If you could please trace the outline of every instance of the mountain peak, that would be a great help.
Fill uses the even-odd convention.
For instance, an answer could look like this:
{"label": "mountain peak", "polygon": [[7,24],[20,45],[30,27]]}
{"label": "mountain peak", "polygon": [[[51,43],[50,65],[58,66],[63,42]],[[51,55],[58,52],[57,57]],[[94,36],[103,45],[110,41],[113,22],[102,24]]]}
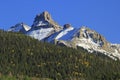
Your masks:
{"label": "mountain peak", "polygon": [[32,28],[37,28],[38,29],[42,27],[45,28],[51,27],[55,29],[55,31],[57,31],[61,30],[61,27],[54,21],[49,13],[50,12],[45,11],[40,14],[36,15],[36,16],[33,23]]}
{"label": "mountain peak", "polygon": [[102,47],[107,48],[108,48],[107,45],[108,47],[108,43],[106,39],[101,35],[97,32],[93,30],[92,30],[89,28],[85,26],[82,26],[80,30],[80,34],[79,37],[81,38],[85,38],[86,39],[91,40],[95,43]]}
{"label": "mountain peak", "polygon": [[20,32],[24,33],[29,30],[30,30],[31,27],[30,27],[24,23],[22,22],[20,23],[19,23],[11,27],[8,31],[16,32]]}
{"label": "mountain peak", "polygon": [[42,12],[42,13],[37,15],[35,19],[37,19],[47,21],[51,21],[52,20],[51,16],[48,11],[46,11]]}

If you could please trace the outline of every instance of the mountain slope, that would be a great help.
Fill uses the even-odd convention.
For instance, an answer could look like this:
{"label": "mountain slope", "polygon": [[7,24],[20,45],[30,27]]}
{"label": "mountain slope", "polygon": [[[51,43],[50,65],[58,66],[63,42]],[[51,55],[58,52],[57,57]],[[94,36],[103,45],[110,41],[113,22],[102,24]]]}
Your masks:
{"label": "mountain slope", "polygon": [[0,52],[0,74],[4,75],[8,75],[15,76],[18,80],[20,76],[36,77],[41,79],[48,78],[55,80],[82,80],[80,79],[87,80],[119,80],[120,78],[120,70],[119,72],[120,63],[119,61],[115,61],[106,56],[102,55],[100,54],[102,53],[92,54],[88,53],[87,51],[79,47],[79,50],[78,50],[71,48],[66,47],[62,47],[55,45],[47,43],[41,42],[39,41],[19,33],[14,33],[10,32],[0,31],[0,47],[1,45]]}
{"label": "mountain slope", "polygon": [[46,38],[47,36],[51,35],[54,31],[54,29],[52,28],[43,28],[39,29],[27,32],[27,36],[28,35],[35,38],[35,39],[42,40]]}
{"label": "mountain slope", "polygon": [[[99,52],[110,57],[115,60],[120,59],[120,48],[119,44],[113,44],[109,42],[100,34],[93,30],[92,30],[85,26],[81,26],[80,28],[75,28],[70,25],[71,24],[66,24],[62,27],[55,22],[52,18],[50,14],[46,11],[42,13],[37,15],[34,20],[33,24],[30,29],[26,30],[23,31],[22,34],[23,33],[34,38],[40,40],[38,41],[43,41],[53,43],[59,45],[75,48],[80,47],[82,47],[92,53],[95,51],[95,52]],[[11,31],[16,32],[16,30],[15,31],[12,29],[13,30],[9,30]],[[22,30],[17,30],[19,32]]]}

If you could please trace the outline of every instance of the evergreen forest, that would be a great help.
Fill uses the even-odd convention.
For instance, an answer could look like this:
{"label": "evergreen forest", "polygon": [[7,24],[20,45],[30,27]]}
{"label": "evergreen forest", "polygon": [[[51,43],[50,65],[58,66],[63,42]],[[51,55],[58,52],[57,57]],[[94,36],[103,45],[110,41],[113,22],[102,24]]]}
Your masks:
{"label": "evergreen forest", "polygon": [[120,80],[120,60],[115,61],[108,57],[103,55],[100,54],[102,53],[97,53],[93,54],[88,52],[82,48],[79,47],[78,49],[69,48],[64,46],[60,46],[52,44],[45,42],[41,42],[37,40],[25,35],[20,33],[9,32],[3,31],[5,30],[0,30],[0,80]]}

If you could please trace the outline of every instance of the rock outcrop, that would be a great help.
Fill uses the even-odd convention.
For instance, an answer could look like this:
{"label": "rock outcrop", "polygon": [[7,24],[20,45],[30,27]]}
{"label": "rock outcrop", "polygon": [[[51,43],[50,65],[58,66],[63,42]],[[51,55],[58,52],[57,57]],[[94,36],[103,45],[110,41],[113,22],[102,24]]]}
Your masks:
{"label": "rock outcrop", "polygon": [[63,27],[63,29],[66,29],[71,27],[71,25],[69,24],[65,24]]}

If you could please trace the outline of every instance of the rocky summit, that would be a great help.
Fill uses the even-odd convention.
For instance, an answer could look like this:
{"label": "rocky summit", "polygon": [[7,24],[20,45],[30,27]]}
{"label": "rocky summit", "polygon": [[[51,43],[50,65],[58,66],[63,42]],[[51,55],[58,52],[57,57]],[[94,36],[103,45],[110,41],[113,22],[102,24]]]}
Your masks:
{"label": "rocky summit", "polygon": [[42,13],[37,15],[36,16],[32,26],[32,28],[41,28],[39,27],[48,28],[48,27],[51,28],[49,27],[54,28],[55,31],[57,31],[61,30],[61,27],[52,19],[50,14],[46,11]]}
{"label": "rocky summit", "polygon": [[120,44],[113,44],[109,42],[100,34],[93,30],[92,30],[89,28],[85,26],[81,26],[80,28],[75,28],[71,26],[73,25],[69,24],[65,24],[63,27],[56,23],[52,18],[50,14],[46,11],[42,13],[37,15],[36,16],[33,23],[31,27],[27,26],[27,25],[22,23],[16,24],[17,25],[11,27],[8,31],[18,32],[22,32],[24,34],[32,37],[39,40],[40,41],[44,41],[58,45],[70,47],[75,48],[81,47],[92,53],[98,52],[102,54],[106,55],[115,60],[120,59]]}

